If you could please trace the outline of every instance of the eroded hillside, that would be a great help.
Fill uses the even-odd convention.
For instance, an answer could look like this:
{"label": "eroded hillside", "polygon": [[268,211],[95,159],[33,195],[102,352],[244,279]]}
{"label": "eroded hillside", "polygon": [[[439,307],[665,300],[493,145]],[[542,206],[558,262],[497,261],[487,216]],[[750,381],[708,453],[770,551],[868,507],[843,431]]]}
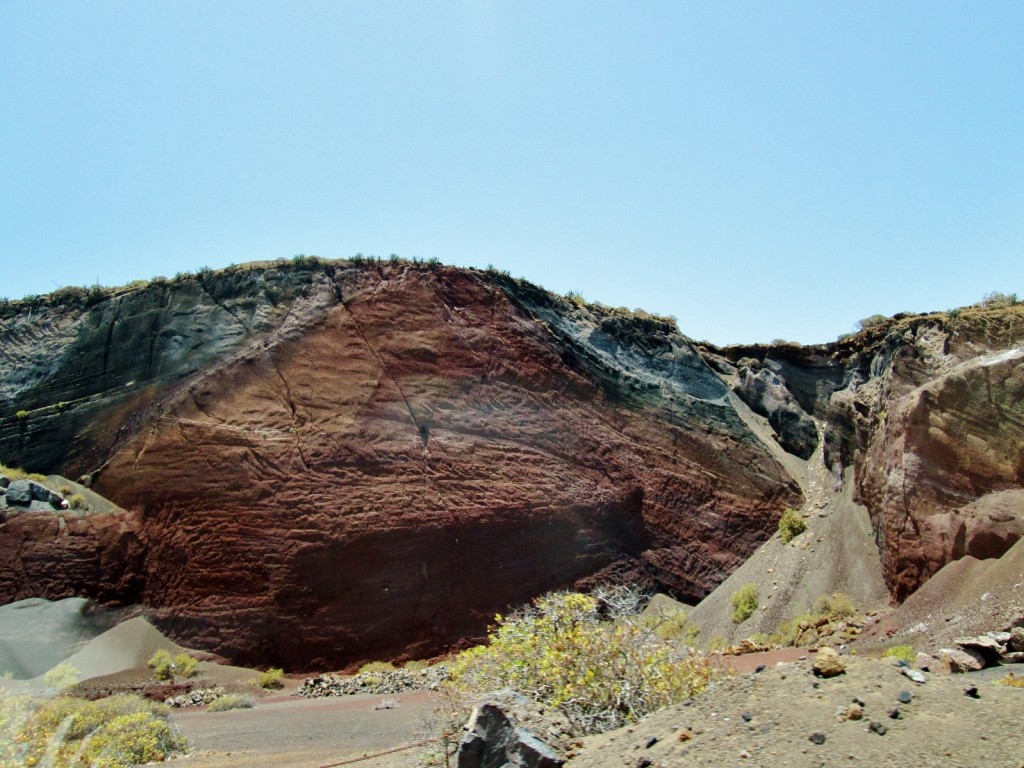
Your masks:
{"label": "eroded hillside", "polygon": [[808,458],[821,456],[836,493],[845,481],[869,515],[887,586],[899,600],[953,558],[998,556],[1024,533],[1024,308],[1011,305],[896,318],[835,344],[715,348],[690,341],[668,319],[566,299],[500,273],[420,264],[305,261],[299,264],[259,264],[108,291],[14,303],[0,311],[0,457],[5,463],[85,479],[125,511],[90,515],[7,514],[0,528],[0,600],[78,595],[146,606],[151,617],[175,637],[241,661],[282,663],[294,669],[335,666],[374,657],[426,655],[478,636],[495,612],[553,588],[615,580],[640,581],[695,603],[735,570],[773,531],[783,507],[802,505]]}
{"label": "eroded hillside", "polygon": [[[337,665],[370,657],[430,654],[479,634],[495,612],[546,590],[611,578],[643,580],[695,600],[714,587],[770,534],[783,507],[800,502],[799,487],[738,415],[728,390],[689,340],[661,318],[580,305],[500,275],[423,264],[312,264],[245,268],[116,292],[89,305],[20,305],[4,316],[0,345],[7,355],[0,381],[0,454],[6,463],[89,476],[93,487],[127,511],[102,523],[59,525],[50,516],[11,515],[0,530],[3,600],[78,594],[142,602],[162,628],[195,644],[243,661],[273,661],[297,668]],[[123,551],[132,554],[130,577],[113,565]]]}

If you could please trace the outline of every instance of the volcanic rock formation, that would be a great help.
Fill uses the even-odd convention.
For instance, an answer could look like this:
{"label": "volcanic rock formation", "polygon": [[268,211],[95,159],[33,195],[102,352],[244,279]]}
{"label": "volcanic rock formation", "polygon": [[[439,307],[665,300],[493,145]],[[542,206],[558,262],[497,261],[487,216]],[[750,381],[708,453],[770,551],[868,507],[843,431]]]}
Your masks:
{"label": "volcanic rock formation", "polygon": [[335,665],[370,658],[433,653],[480,632],[494,612],[550,589],[614,578],[644,579],[694,600],[715,586],[771,531],[782,507],[799,501],[798,487],[738,416],[726,387],[671,322],[646,315],[584,307],[501,275],[407,264],[254,267],[124,291],[89,306],[21,306],[3,318],[0,453],[6,463],[89,476],[93,488],[128,511],[70,520],[21,515],[0,528],[1,600],[80,595],[143,603],[159,626],[181,640],[247,662],[271,661],[297,668]]}
{"label": "volcanic rock formation", "polygon": [[771,534],[782,508],[800,504],[800,489],[769,446],[747,425],[761,414],[786,452],[805,458],[823,441],[831,467],[853,466],[857,492],[872,514],[890,586],[900,598],[953,556],[1005,550],[1021,533],[1021,361],[1024,315],[1019,309],[965,311],[956,326],[945,316],[905,318],[838,345],[711,348],[681,336],[672,320],[565,299],[503,274],[419,264],[306,261],[302,263],[251,265],[99,293],[59,294],[0,307],[0,458],[7,464],[83,477],[124,511],[72,515],[40,512],[16,513],[0,526],[0,600],[77,595],[146,606],[149,617],[175,639],[246,663],[271,662],[297,669],[336,666],[371,658],[426,655],[478,636],[494,612],[553,588],[625,579],[642,581],[696,603]]}

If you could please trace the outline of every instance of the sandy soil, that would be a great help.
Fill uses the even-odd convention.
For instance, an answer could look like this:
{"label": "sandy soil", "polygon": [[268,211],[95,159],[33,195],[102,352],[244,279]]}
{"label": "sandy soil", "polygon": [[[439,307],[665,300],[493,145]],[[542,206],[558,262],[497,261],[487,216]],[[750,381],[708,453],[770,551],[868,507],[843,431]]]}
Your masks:
{"label": "sandy soil", "polygon": [[[787,468],[800,483],[806,501],[799,511],[808,529],[785,545],[776,533],[689,614],[690,620],[699,627],[698,644],[706,647],[716,638],[734,643],[758,633],[770,634],[777,631],[779,624],[807,611],[817,596],[838,592],[847,595],[860,613],[889,610],[889,595],[883,580],[879,553],[871,533],[871,524],[866,509],[852,501],[852,484],[848,479],[837,488],[836,480],[822,463],[820,447],[806,463],[786,455]],[[759,607],[755,614],[738,626],[732,620],[731,595],[748,582],[758,586]],[[752,428],[758,427],[758,416],[747,413]]]}
{"label": "sandy soil", "polygon": [[1007,629],[1011,626],[1024,626],[1024,538],[999,559],[981,560],[969,556],[947,564],[898,608],[882,617],[866,632],[858,645],[868,648],[899,643],[913,645],[916,649],[931,652],[943,647],[951,647],[954,637],[979,634],[986,631]]}
{"label": "sandy soil", "polygon": [[[813,676],[810,660],[769,667],[761,673],[749,673],[722,684],[687,703],[658,712],[631,727],[588,739],[568,768],[609,768],[613,766],[749,766],[809,768],[843,765],[962,768],[1020,768],[1024,762],[1024,737],[1019,714],[1024,703],[1024,692],[971,676],[929,676],[926,684],[914,684],[891,662],[847,657],[847,673],[825,680]],[[846,716],[856,701],[862,702],[860,719],[851,719]],[[965,687],[976,686],[980,699],[965,695]],[[889,715],[898,709],[898,719]]]}

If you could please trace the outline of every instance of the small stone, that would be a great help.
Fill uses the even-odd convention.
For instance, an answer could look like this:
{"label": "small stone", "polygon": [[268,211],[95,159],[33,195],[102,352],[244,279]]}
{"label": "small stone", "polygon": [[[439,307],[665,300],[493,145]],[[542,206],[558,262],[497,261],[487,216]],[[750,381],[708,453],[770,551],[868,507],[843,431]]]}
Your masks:
{"label": "small stone", "polygon": [[822,647],[817,652],[813,664],[813,668],[814,674],[825,678],[836,676],[845,672],[845,666],[840,656],[834,649],[827,647]]}
{"label": "small stone", "polygon": [[852,703],[853,703],[861,707],[866,707],[866,702],[861,698],[856,696],[852,699]]}
{"label": "small stone", "polygon": [[900,702],[904,704],[909,704],[912,700],[912,695],[908,691],[902,690],[898,692],[897,697]]}
{"label": "small stone", "polygon": [[746,722],[750,722],[752,719],[752,714],[749,712],[743,712],[741,715],[742,719]]}
{"label": "small stone", "polygon": [[889,709],[887,713],[891,719],[901,719],[902,715],[901,711],[898,707],[894,707]]}
{"label": "small stone", "polygon": [[681,742],[685,742],[690,740],[693,738],[693,734],[690,730],[683,728],[677,735],[677,740]]}
{"label": "small stone", "polygon": [[873,721],[868,724],[868,730],[881,736],[886,734],[888,729],[884,724]]}
{"label": "small stone", "polygon": [[980,694],[978,690],[977,686],[971,685],[964,688],[964,692],[966,696],[976,699],[980,699]]}
{"label": "small stone", "polygon": [[825,743],[826,737],[824,733],[818,732],[814,732],[809,735],[808,740],[817,745],[821,745]]}
{"label": "small stone", "polygon": [[658,737],[652,736],[646,741],[645,748],[648,749],[652,747],[658,743]]}
{"label": "small stone", "polygon": [[744,750],[739,753],[739,757],[742,759],[747,759],[751,756],[749,752],[745,750]]}
{"label": "small stone", "polygon": [[649,768],[653,763],[652,759],[645,757],[638,759],[637,764],[638,768]]}
{"label": "small stone", "polygon": [[1010,630],[1010,637],[1006,645],[1009,651],[1024,652],[1024,627],[1015,627]]}
{"label": "small stone", "polygon": [[939,659],[947,661],[952,672],[957,672],[976,671],[984,668],[986,664],[984,656],[979,652],[971,648],[965,649],[941,649],[938,653]]}
{"label": "small stone", "polygon": [[755,669],[755,673],[760,673],[766,670],[766,664],[758,664]]}
{"label": "small stone", "polygon": [[862,707],[856,704],[851,704],[847,709],[845,715],[848,720],[860,720],[863,716],[863,711]]}

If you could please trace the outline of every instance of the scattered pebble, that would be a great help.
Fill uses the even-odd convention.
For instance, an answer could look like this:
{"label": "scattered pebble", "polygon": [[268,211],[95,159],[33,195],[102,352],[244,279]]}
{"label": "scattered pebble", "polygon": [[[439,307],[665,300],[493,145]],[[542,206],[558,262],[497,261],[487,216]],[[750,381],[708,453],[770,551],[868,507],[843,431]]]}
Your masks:
{"label": "scattered pebble", "polygon": [[923,684],[927,682],[927,678],[923,672],[914,669],[908,666],[902,666],[900,672],[914,682],[919,684]]}
{"label": "scattered pebble", "polygon": [[909,704],[912,700],[912,695],[908,691],[902,690],[897,694],[897,699],[904,704]]}
{"label": "scattered pebble", "polygon": [[814,732],[809,735],[808,739],[813,743],[817,745],[821,745],[825,743],[826,737],[824,733],[820,732]]}

